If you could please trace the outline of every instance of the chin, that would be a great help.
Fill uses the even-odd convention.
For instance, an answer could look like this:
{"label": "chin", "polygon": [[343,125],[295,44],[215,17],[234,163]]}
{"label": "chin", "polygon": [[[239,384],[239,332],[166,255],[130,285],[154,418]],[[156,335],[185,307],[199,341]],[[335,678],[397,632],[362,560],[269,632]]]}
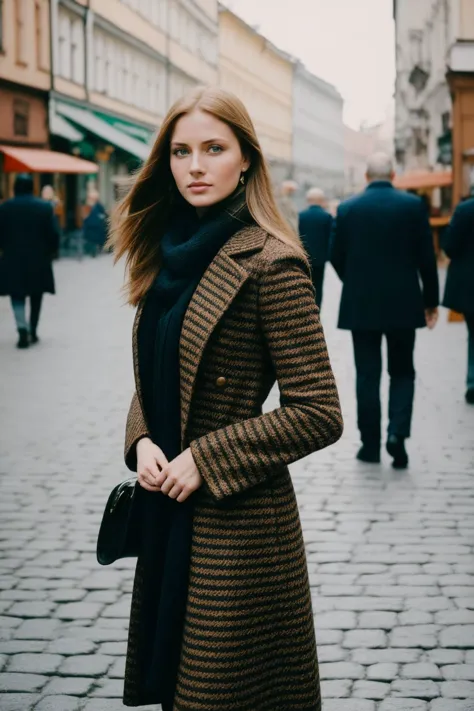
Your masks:
{"label": "chin", "polygon": [[195,195],[190,194],[186,198],[189,203],[194,207],[199,208],[206,208],[210,207],[224,199],[223,197],[218,196],[218,197],[210,195]]}

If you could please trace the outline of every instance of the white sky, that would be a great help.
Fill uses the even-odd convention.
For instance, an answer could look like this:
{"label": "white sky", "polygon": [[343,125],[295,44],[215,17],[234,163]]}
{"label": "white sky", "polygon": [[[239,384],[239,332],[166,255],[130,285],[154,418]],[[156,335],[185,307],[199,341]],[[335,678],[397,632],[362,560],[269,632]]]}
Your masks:
{"label": "white sky", "polygon": [[376,123],[383,120],[391,104],[394,91],[395,66],[394,45],[394,25],[392,15],[393,0],[223,0],[225,4],[249,24],[255,26],[277,46],[302,60],[309,70],[336,86],[345,100],[344,119],[348,125],[358,129],[362,121]]}

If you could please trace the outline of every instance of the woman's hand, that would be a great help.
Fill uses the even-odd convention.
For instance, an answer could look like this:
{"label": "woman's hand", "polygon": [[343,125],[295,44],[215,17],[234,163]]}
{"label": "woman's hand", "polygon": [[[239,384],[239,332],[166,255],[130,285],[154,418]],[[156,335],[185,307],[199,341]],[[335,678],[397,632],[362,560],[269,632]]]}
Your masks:
{"label": "woman's hand", "polygon": [[179,502],[183,502],[196,490],[202,485],[203,480],[194,461],[190,448],[188,448],[174,459],[171,463],[164,467],[162,473],[165,477],[165,480],[161,487],[162,493]]}
{"label": "woman's hand", "polygon": [[169,464],[166,457],[160,448],[153,443],[151,439],[145,437],[139,440],[136,446],[137,460],[137,467],[138,481],[141,486],[148,491],[155,492],[161,490],[161,484],[166,480],[162,470]]}

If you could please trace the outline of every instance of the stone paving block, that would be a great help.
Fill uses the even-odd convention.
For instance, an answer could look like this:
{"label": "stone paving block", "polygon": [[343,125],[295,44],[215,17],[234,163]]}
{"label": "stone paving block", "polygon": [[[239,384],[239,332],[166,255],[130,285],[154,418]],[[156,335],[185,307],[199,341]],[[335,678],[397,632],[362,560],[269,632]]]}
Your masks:
{"label": "stone paving block", "polygon": [[373,681],[360,680],[355,682],[352,691],[352,696],[362,698],[379,700],[385,698],[390,691],[390,683],[385,683]]}
{"label": "stone paving block", "polygon": [[474,683],[470,681],[460,680],[450,681],[441,682],[440,687],[442,696],[452,698],[465,698],[474,699]]}
{"label": "stone paving block", "polygon": [[390,635],[390,645],[393,647],[410,647],[433,648],[437,646],[437,636],[438,628],[434,625],[416,625],[411,626],[394,628]]}
{"label": "stone paving block", "polygon": [[56,695],[44,696],[39,703],[35,707],[34,711],[78,711],[82,708],[83,702],[79,698],[72,696]]}
{"label": "stone paving block", "polygon": [[40,697],[38,694],[20,693],[0,693],[0,707],[1,711],[28,711],[34,708],[35,704],[39,701]]}
{"label": "stone paving block", "polygon": [[[100,655],[121,656],[125,656],[127,648],[127,642],[107,642],[100,645],[97,649],[97,653]],[[318,654],[323,650],[325,645],[321,646],[318,639]],[[76,652],[79,653],[87,653],[85,652]]]}
{"label": "stone paving block", "polygon": [[120,658],[115,661],[109,669],[107,674],[109,679],[123,679],[125,675],[125,658]]}
{"label": "stone paving block", "polygon": [[73,589],[63,588],[65,589],[53,590],[48,591],[48,597],[52,602],[59,603],[67,603],[81,601],[86,597],[86,591],[77,588]]}
{"label": "stone paving block", "polygon": [[32,692],[41,690],[42,688],[49,679],[43,675],[34,674],[1,672],[0,675],[0,692]]}
{"label": "stone paving block", "polygon": [[354,612],[346,611],[339,611],[335,612],[318,613],[315,619],[317,634],[319,630],[327,629],[334,630],[348,630],[355,629],[357,622],[356,616]]}
{"label": "stone paving block", "polygon": [[[127,708],[120,703],[116,698],[112,699],[99,698],[97,699],[89,699],[81,711],[120,711]],[[141,706],[139,711],[161,711],[161,706],[152,705],[154,706]]]}
{"label": "stone paving block", "polygon": [[442,678],[442,675],[437,665],[433,663],[425,662],[421,662],[419,663],[409,664],[403,665],[400,674],[402,678],[415,679],[430,679],[437,680]]}
{"label": "stone paving block", "polygon": [[318,660],[320,663],[329,662],[335,662],[347,660],[349,652],[336,645],[325,645],[318,648]]}
{"label": "stone paving block", "polygon": [[54,653],[65,656],[88,654],[94,653],[96,645],[93,641],[85,639],[77,639],[73,637],[60,637],[52,641],[47,645],[46,650],[49,653]]}
{"label": "stone paving block", "polygon": [[432,701],[430,705],[430,711],[474,711],[474,705],[473,701],[465,701],[450,699],[441,699],[441,698]]}
{"label": "stone paving block", "polygon": [[59,621],[51,619],[31,619],[29,620],[25,620],[15,631],[14,635],[15,639],[44,640],[51,640],[56,636],[59,625]]}
{"label": "stone paving block", "polygon": [[403,680],[399,679],[392,682],[391,689],[391,694],[395,697],[399,697],[418,698],[426,700],[439,697],[439,687],[436,682],[429,680]]}
{"label": "stone paving block", "polygon": [[364,676],[364,669],[362,665],[349,662],[341,662],[337,663],[324,663],[319,665],[320,677],[322,679],[362,679]]}
{"label": "stone paving block", "polygon": [[48,643],[44,641],[26,640],[9,640],[7,641],[0,641],[0,653],[7,655],[19,653],[29,653],[42,652]]}
{"label": "stone paving block", "polygon": [[385,648],[387,645],[387,636],[383,630],[375,630],[357,629],[345,633],[342,646],[349,649],[360,648]]}
{"label": "stone paving block", "polygon": [[9,615],[16,616],[23,618],[49,618],[55,606],[54,602],[44,601],[30,601],[26,602],[17,602],[9,609]]}
{"label": "stone paving block", "polygon": [[335,698],[347,698],[350,694],[351,687],[353,682],[349,680],[343,680],[331,681],[325,680],[321,682],[321,695],[322,699]]}
{"label": "stone paving block", "polygon": [[[466,609],[458,609],[454,610],[439,611],[435,615],[435,622],[442,625],[457,625],[474,624],[474,610]],[[473,599],[474,597],[474,590],[473,592]]]}
{"label": "stone paving block", "polygon": [[91,677],[62,677],[56,676],[49,681],[42,691],[43,695],[85,696],[97,681]]}
{"label": "stone paving block", "polygon": [[366,665],[372,665],[380,663],[413,663],[419,660],[423,650],[415,648],[389,648],[385,649],[359,649],[353,650],[351,657],[354,662]]}
{"label": "stone paving block", "polygon": [[122,698],[123,694],[123,680],[115,679],[110,680],[108,679],[104,679],[99,681],[98,685],[94,688],[90,695],[93,697],[116,698]]}
{"label": "stone paving block", "polygon": [[404,600],[405,610],[418,609],[428,612],[436,612],[442,610],[454,608],[454,602],[448,598],[443,596],[438,596],[434,597],[426,598],[421,597],[417,598],[409,597]]}
{"label": "stone paving block", "polygon": [[465,653],[465,662],[468,664],[474,664],[474,649],[470,650],[467,650]]}
{"label": "stone paving block", "polygon": [[399,623],[401,626],[420,625],[427,625],[433,623],[434,620],[433,613],[427,612],[423,610],[411,609],[399,613],[398,618]]}
{"label": "stone paving block", "polygon": [[375,681],[391,681],[397,678],[398,672],[398,664],[392,663],[380,663],[369,666],[367,670],[367,679]]}
{"label": "stone paving block", "polygon": [[447,680],[453,680],[457,679],[474,681],[474,664],[455,664],[451,665],[447,665],[442,667],[442,673],[443,677]]}
{"label": "stone paving block", "polygon": [[107,674],[108,669],[115,660],[113,657],[95,655],[84,655],[70,656],[65,659],[58,672],[63,676],[98,677]]}
{"label": "stone paving block", "polygon": [[14,629],[21,625],[22,621],[22,618],[14,616],[2,616],[0,619],[0,629],[4,630],[9,628]]}
{"label": "stone paving block", "polygon": [[419,699],[411,698],[406,698],[400,699],[390,698],[385,700],[378,706],[378,711],[428,711],[428,702]]}
{"label": "stone paving block", "polygon": [[322,646],[326,645],[341,644],[343,637],[343,633],[341,630],[321,629],[317,629],[316,634],[317,644],[318,648]]}
{"label": "stone paving block", "polygon": [[34,673],[38,674],[51,675],[55,672],[63,661],[63,657],[57,654],[35,653],[36,654],[26,653],[21,654],[16,654],[12,656],[8,667],[8,672]]}
{"label": "stone paving block", "polygon": [[463,662],[465,658],[464,650],[456,649],[438,649],[426,650],[424,656],[425,661],[433,662],[438,665],[454,664],[458,664]]}
{"label": "stone paving block", "polygon": [[474,625],[455,625],[457,626],[452,626],[442,629],[440,633],[440,647],[466,648],[474,648]]}
{"label": "stone paving block", "polygon": [[79,602],[77,603],[68,603],[58,606],[54,614],[57,618],[65,620],[73,620],[80,619],[95,620],[99,615],[103,609],[104,605],[100,603],[90,603]]}
{"label": "stone paving block", "polygon": [[330,699],[326,701],[323,701],[322,708],[323,711],[376,711],[375,701],[363,699]]}
{"label": "stone paving block", "polygon": [[358,622],[358,627],[362,629],[373,629],[390,630],[397,625],[397,615],[392,612],[386,612],[373,611],[369,612],[364,612],[360,614]]}

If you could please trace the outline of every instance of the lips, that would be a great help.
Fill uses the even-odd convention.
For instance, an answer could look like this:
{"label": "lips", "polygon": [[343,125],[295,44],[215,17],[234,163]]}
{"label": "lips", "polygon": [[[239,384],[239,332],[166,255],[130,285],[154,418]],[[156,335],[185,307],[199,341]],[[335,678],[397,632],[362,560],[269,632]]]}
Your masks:
{"label": "lips", "polygon": [[188,187],[192,189],[193,188],[201,188],[210,187],[210,185],[206,183],[197,181],[197,182],[190,183]]}

